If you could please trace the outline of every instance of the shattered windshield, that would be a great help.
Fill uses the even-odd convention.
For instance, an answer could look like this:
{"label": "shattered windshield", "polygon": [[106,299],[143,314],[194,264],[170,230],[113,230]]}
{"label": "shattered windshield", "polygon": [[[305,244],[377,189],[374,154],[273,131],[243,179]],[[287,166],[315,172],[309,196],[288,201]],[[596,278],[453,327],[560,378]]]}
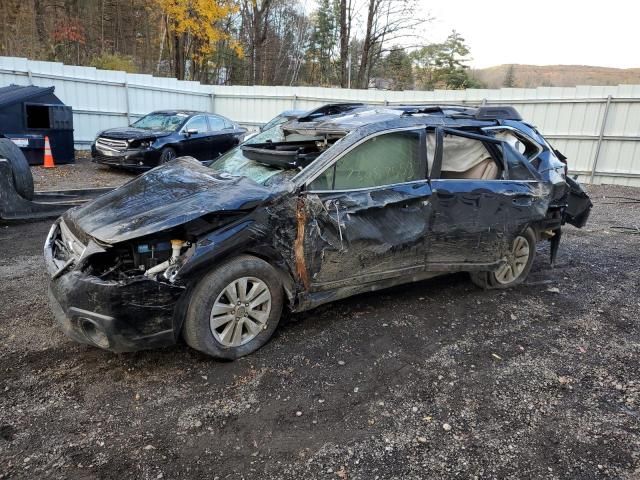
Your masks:
{"label": "shattered windshield", "polygon": [[[272,183],[273,181],[277,181],[279,177],[286,178],[292,178],[298,171],[291,169],[288,170],[259,163],[246,157],[240,146],[238,146],[223,155],[211,165],[212,169],[234,175],[247,177],[260,184]],[[290,136],[286,137],[280,125],[276,125],[252,137],[241,145],[246,146],[268,142],[284,142],[290,140]],[[295,134],[296,140],[300,140],[303,136]],[[312,140],[317,137],[303,137],[307,140]]]}
{"label": "shattered windshield", "polygon": [[160,131],[176,131],[182,124],[189,115],[181,113],[174,114],[158,113],[154,113],[145,116],[132,124],[133,127],[147,130]]}

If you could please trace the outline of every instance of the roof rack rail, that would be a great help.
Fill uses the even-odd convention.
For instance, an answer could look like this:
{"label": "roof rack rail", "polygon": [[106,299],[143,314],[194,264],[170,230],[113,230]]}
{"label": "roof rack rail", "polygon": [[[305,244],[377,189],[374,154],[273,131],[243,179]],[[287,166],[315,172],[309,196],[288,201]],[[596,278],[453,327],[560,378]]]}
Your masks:
{"label": "roof rack rail", "polygon": [[491,106],[479,106],[475,114],[475,118],[479,120],[510,120],[521,121],[522,118],[518,111],[512,106],[507,106],[493,105]]}
{"label": "roof rack rail", "polygon": [[445,114],[445,111],[455,112],[452,117],[468,118],[470,117],[479,120],[512,120],[521,121],[522,118],[516,109],[511,106],[494,105],[488,106],[456,105],[455,104],[449,105],[444,104],[442,105],[396,105],[392,108],[402,109],[404,115],[438,113]]}
{"label": "roof rack rail", "polygon": [[388,108],[402,109],[404,114],[409,115],[418,113],[423,114],[438,113],[445,114],[445,111],[451,111],[456,112],[456,115],[473,116],[478,108],[476,107],[468,105],[442,104],[422,104],[424,105],[416,104],[412,105],[408,104],[409,105],[395,105]]}

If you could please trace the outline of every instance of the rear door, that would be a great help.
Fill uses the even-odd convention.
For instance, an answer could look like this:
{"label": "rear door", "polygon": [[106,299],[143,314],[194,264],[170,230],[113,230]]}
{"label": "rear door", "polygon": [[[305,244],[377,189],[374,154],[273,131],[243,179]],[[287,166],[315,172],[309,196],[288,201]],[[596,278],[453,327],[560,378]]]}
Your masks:
{"label": "rear door", "polygon": [[298,232],[300,244],[296,245],[297,256],[304,259],[303,281],[310,291],[323,291],[373,282],[384,279],[424,271],[425,253],[425,241],[431,216],[431,188],[426,176],[425,129],[402,129],[374,134],[355,145],[337,157],[336,161],[309,182],[299,201],[298,216]]}
{"label": "rear door", "polygon": [[513,237],[529,225],[544,218],[548,207],[548,194],[538,175],[525,158],[506,142],[489,135],[480,135],[455,129],[437,128],[435,135],[435,144],[431,182],[433,190],[433,207],[434,213],[427,262],[427,270],[468,270],[488,268],[498,264],[505,255]]}

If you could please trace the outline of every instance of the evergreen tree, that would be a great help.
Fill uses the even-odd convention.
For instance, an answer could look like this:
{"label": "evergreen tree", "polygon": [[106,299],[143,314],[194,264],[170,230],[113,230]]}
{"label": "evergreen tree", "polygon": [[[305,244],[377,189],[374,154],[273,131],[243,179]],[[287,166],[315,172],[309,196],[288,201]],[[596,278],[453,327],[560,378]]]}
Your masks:
{"label": "evergreen tree", "polygon": [[470,51],[464,38],[454,30],[443,43],[429,45],[416,52],[413,57],[420,75],[420,83],[427,88],[463,89],[468,88],[481,88],[482,84],[469,74],[469,68],[466,64],[469,60]]}
{"label": "evergreen tree", "polygon": [[402,47],[394,46],[384,59],[383,64],[384,77],[391,79],[391,90],[405,90],[412,89],[414,82],[411,58]]}
{"label": "evergreen tree", "polygon": [[513,88],[516,86],[515,83],[515,78],[514,65],[510,64],[512,65],[509,65],[506,71],[504,80],[503,82],[503,86],[509,88]]}
{"label": "evergreen tree", "polygon": [[331,0],[320,0],[318,8],[315,14],[313,31],[310,44],[309,55],[317,68],[313,69],[317,72],[317,82],[322,85],[327,85],[331,83],[333,79],[333,72],[332,59],[337,42],[336,31],[336,15],[335,6]]}

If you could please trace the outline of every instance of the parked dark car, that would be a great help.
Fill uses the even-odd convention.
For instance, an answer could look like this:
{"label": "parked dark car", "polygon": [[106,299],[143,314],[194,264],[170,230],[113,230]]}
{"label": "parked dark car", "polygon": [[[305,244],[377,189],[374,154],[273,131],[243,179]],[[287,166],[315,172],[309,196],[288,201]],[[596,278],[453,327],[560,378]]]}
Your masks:
{"label": "parked dark car", "polygon": [[63,331],[78,341],[119,352],[170,344],[182,338],[192,347],[219,358],[234,359],[256,350],[272,336],[284,308],[297,312],[349,296],[456,271],[468,271],[473,282],[483,288],[505,288],[520,284],[528,275],[539,241],[549,241],[552,260],[556,255],[564,223],[582,227],[587,221],[592,203],[578,184],[567,176],[566,159],[510,107],[407,106],[345,108],[337,112],[331,105],[266,132],[222,156],[209,168],[192,159],[183,157],[152,171],[86,205],[70,210],[54,224],[45,244],[46,264],[51,275],[50,300]]}
{"label": "parked dark car", "polygon": [[230,120],[219,115],[202,112],[170,110],[153,112],[141,118],[129,127],[109,129],[99,133],[91,149],[93,161],[114,167],[139,170],[145,170],[170,161],[179,156],[191,156],[203,162],[212,161],[242,141],[246,130]]}

